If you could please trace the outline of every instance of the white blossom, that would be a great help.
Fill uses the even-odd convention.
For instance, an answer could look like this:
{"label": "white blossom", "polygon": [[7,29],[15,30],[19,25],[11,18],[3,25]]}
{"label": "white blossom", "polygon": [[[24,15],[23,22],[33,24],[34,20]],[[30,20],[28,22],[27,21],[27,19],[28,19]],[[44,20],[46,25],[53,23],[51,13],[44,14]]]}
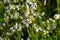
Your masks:
{"label": "white blossom", "polygon": [[52,29],[55,29],[56,27],[57,26],[53,26]]}
{"label": "white blossom", "polygon": [[56,19],[56,20],[60,18],[60,14],[55,14],[54,18]]}
{"label": "white blossom", "polygon": [[29,23],[28,21],[22,20],[23,24],[27,25],[25,26],[28,27]]}
{"label": "white blossom", "polygon": [[37,6],[36,3],[35,3],[31,4],[32,11],[33,10],[35,10]]}
{"label": "white blossom", "polygon": [[36,29],[36,32],[40,31],[38,30],[40,29]]}
{"label": "white blossom", "polygon": [[50,18],[48,19],[52,21],[54,19]]}
{"label": "white blossom", "polygon": [[49,23],[49,20],[47,20],[47,23]]}
{"label": "white blossom", "polygon": [[45,14],[45,12],[41,12],[43,13],[40,15],[44,16]]}
{"label": "white blossom", "polygon": [[50,32],[46,30],[45,30],[43,31],[45,35],[46,34]]}
{"label": "white blossom", "polygon": [[11,33],[7,32],[6,35],[11,35]]}
{"label": "white blossom", "polygon": [[29,24],[33,22],[29,19],[31,18],[27,18],[28,25]]}
{"label": "white blossom", "polygon": [[0,40],[3,40],[2,36],[1,38],[0,36]]}
{"label": "white blossom", "polygon": [[7,16],[5,12],[4,15],[5,18]]}
{"label": "white blossom", "polygon": [[30,40],[29,36],[27,39],[28,40]]}
{"label": "white blossom", "polygon": [[3,27],[4,26],[7,24],[3,23]]}
{"label": "white blossom", "polygon": [[31,0],[26,0],[26,2],[29,2]]}
{"label": "white blossom", "polygon": [[13,7],[13,5],[10,4],[9,7],[10,11]]}
{"label": "white blossom", "polygon": [[10,29],[14,34],[15,30],[13,27],[10,27]]}
{"label": "white blossom", "polygon": [[21,31],[22,29],[22,27],[20,23],[19,26],[18,31]]}
{"label": "white blossom", "polygon": [[17,22],[15,25],[16,30],[19,26],[19,24]]}
{"label": "white blossom", "polygon": [[37,28],[41,31],[42,31],[42,28],[41,27]]}
{"label": "white blossom", "polygon": [[36,32],[40,31],[38,30],[42,31],[42,28],[40,27],[37,28],[36,26]]}
{"label": "white blossom", "polygon": [[4,17],[4,21],[8,23],[9,19],[9,15],[8,17],[7,15],[5,19]]}
{"label": "white blossom", "polygon": [[15,5],[9,4],[9,7],[8,5],[9,10],[15,9],[17,7],[13,6]]}
{"label": "white blossom", "polygon": [[18,18],[17,14],[14,14],[14,19],[17,19]]}
{"label": "white blossom", "polygon": [[22,20],[23,24],[26,24],[25,20]]}
{"label": "white blossom", "polygon": [[41,16],[38,17],[41,18]]}
{"label": "white blossom", "polygon": [[44,5],[46,5],[46,0],[44,0]]}
{"label": "white blossom", "polygon": [[36,24],[34,22],[33,26],[36,30]]}
{"label": "white blossom", "polygon": [[28,25],[30,24],[26,23],[26,27],[30,26]]}
{"label": "white blossom", "polygon": [[4,3],[8,2],[6,1],[8,0],[3,0]]}
{"label": "white blossom", "polygon": [[22,15],[21,17],[20,15],[19,18],[23,19]]}
{"label": "white blossom", "polygon": [[23,40],[23,38],[20,39]]}
{"label": "white blossom", "polygon": [[27,12],[29,11],[25,12],[25,17],[28,17],[29,12]]}
{"label": "white blossom", "polygon": [[25,17],[28,17],[29,13],[30,15],[29,5],[27,3],[31,2],[29,1],[31,0],[26,0],[26,6],[27,9],[25,13]]}
{"label": "white blossom", "polygon": [[14,19],[17,19],[19,15],[19,13],[17,12],[15,12],[14,17]]}
{"label": "white blossom", "polygon": [[50,27],[48,25],[47,30],[50,30]]}
{"label": "white blossom", "polygon": [[21,9],[19,7],[19,5],[16,6],[17,10]]}
{"label": "white blossom", "polygon": [[37,16],[35,15],[37,14],[33,13],[34,16]]}
{"label": "white blossom", "polygon": [[42,21],[43,26],[45,23],[45,21]]}

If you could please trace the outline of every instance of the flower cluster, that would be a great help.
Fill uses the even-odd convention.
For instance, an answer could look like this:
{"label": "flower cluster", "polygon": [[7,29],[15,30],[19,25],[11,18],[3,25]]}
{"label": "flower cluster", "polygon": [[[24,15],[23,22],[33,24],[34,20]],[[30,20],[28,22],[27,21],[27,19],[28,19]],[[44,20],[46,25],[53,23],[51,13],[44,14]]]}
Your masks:
{"label": "flower cluster", "polygon": [[[57,38],[55,36],[59,37],[58,36],[60,37],[60,36],[59,32],[60,34],[60,28],[59,30],[60,26],[60,22],[59,24],[60,20],[60,14],[55,13],[53,17],[49,17],[52,16],[48,13],[54,13],[52,11],[54,10],[51,11],[50,7],[49,7],[51,4],[52,7],[51,3],[49,6],[48,5],[50,3],[50,1],[49,2],[49,3],[48,2],[48,0],[42,0],[44,1],[40,0],[41,1],[37,0],[5,0],[1,1],[4,6],[5,10],[4,8],[5,11],[3,15],[4,15],[3,21],[0,26],[0,40],[54,40],[54,38],[57,40]],[[48,8],[47,9],[47,5],[48,7]]]}

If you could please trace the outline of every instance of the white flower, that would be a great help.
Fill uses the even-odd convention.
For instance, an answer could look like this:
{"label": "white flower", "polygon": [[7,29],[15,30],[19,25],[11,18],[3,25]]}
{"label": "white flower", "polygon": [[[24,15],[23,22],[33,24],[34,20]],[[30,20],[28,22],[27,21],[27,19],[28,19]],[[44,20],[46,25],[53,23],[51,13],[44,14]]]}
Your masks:
{"label": "white flower", "polygon": [[36,32],[40,31],[38,30],[40,29],[36,29]]}
{"label": "white flower", "polygon": [[24,13],[26,18],[27,16],[28,18],[29,11],[28,11]]}
{"label": "white flower", "polygon": [[22,15],[21,17],[20,15],[19,18],[23,19]]}
{"label": "white flower", "polygon": [[50,27],[48,25],[47,30],[50,30]]}
{"label": "white flower", "polygon": [[8,2],[6,1],[8,0],[3,0],[4,3]]}
{"label": "white flower", "polygon": [[22,20],[23,24],[26,24],[25,20]]}
{"label": "white flower", "polygon": [[30,2],[30,0],[26,0],[26,2]]}
{"label": "white flower", "polygon": [[11,33],[7,32],[6,35],[11,35]]}
{"label": "white flower", "polygon": [[32,23],[31,19],[29,18],[27,18],[27,20],[28,24]]}
{"label": "white flower", "polygon": [[29,36],[27,39],[28,40],[30,40]]}
{"label": "white flower", "polygon": [[55,29],[56,27],[57,26],[53,26],[52,29]]}
{"label": "white flower", "polygon": [[46,5],[46,0],[44,0],[44,5]]}
{"label": "white flower", "polygon": [[19,7],[19,5],[16,6],[17,10],[21,9]]}
{"label": "white flower", "polygon": [[23,24],[25,24],[27,28],[29,26],[29,22],[27,18],[27,21],[23,20],[22,19]]}
{"label": "white flower", "polygon": [[26,27],[30,26],[28,25],[30,24],[26,23]]}
{"label": "white flower", "polygon": [[45,23],[45,21],[42,21],[43,26]]}
{"label": "white flower", "polygon": [[51,21],[55,22],[57,21],[53,20]]}
{"label": "white flower", "polygon": [[31,6],[32,10],[35,10],[37,6],[36,3],[33,3]]}
{"label": "white flower", "polygon": [[47,20],[47,23],[49,23],[49,20]]}
{"label": "white flower", "polygon": [[35,15],[37,14],[33,13],[34,16],[37,16]]}
{"label": "white flower", "polygon": [[3,40],[2,36],[1,38],[0,36],[0,40]]}
{"label": "white flower", "polygon": [[[26,5],[27,11],[26,10],[25,15],[27,18],[30,13],[29,9],[29,5],[27,4]],[[26,0],[26,3],[28,3],[30,2],[30,0]]]}
{"label": "white flower", "polygon": [[14,34],[15,30],[12,26],[10,29]]}
{"label": "white flower", "polygon": [[4,22],[6,20],[4,17]]}
{"label": "white flower", "polygon": [[34,22],[33,26],[36,30],[36,24]]}
{"label": "white flower", "polygon": [[19,26],[19,24],[17,22],[15,25],[16,30]]}
{"label": "white flower", "polygon": [[25,15],[27,18],[30,13],[29,8],[29,7],[26,3],[26,7],[27,9],[25,13]]}
{"label": "white flower", "polygon": [[10,10],[13,9],[17,8],[15,6],[10,4],[9,7]]}
{"label": "white flower", "polygon": [[10,0],[3,0],[4,3],[10,2]]}
{"label": "white flower", "polygon": [[44,34],[46,34],[50,32],[45,30],[44,31],[43,30]]}
{"label": "white flower", "polygon": [[52,21],[52,18],[50,18],[48,19]]}
{"label": "white flower", "polygon": [[14,7],[10,4],[8,8],[9,8],[10,10]]}
{"label": "white flower", "polygon": [[38,17],[41,18],[41,16]]}
{"label": "white flower", "polygon": [[8,13],[10,13],[11,9],[10,11],[10,8],[6,7],[7,10],[4,10]]}
{"label": "white flower", "polygon": [[5,22],[7,22],[7,24],[9,20],[9,16],[6,16],[6,18],[4,18]]}
{"label": "white flower", "polygon": [[54,23],[56,22],[54,19],[50,18],[48,19]]}
{"label": "white flower", "polygon": [[19,15],[19,13],[17,12],[15,12],[14,17],[14,19],[17,19]]}
{"label": "white flower", "polygon": [[56,19],[56,20],[60,18],[60,14],[55,14],[54,18]]}
{"label": "white flower", "polygon": [[23,40],[23,38],[20,39]]}
{"label": "white flower", "polygon": [[9,18],[9,16],[6,16],[7,21]]}
{"label": "white flower", "polygon": [[37,28],[36,26],[36,32],[40,31],[38,30],[42,31],[42,28],[40,27]]}
{"label": "white flower", "polygon": [[5,23],[2,24],[5,26]]}
{"label": "white flower", "polygon": [[18,31],[21,31],[22,29],[22,27],[20,23],[19,26]]}
{"label": "white flower", "polygon": [[7,16],[5,12],[4,15],[5,18]]}
{"label": "white flower", "polygon": [[45,12],[41,12],[43,13],[40,15],[44,16],[45,14]]}
{"label": "white flower", "polygon": [[42,31],[42,28],[41,27],[37,28],[41,31]]}

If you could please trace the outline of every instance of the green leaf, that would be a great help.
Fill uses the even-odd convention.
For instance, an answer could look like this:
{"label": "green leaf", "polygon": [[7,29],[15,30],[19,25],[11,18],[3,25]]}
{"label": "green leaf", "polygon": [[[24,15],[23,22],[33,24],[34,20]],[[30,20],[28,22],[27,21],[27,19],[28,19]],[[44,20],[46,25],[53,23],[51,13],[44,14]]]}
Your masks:
{"label": "green leaf", "polygon": [[0,2],[0,22],[4,21],[3,20],[4,10],[4,6],[2,2]]}

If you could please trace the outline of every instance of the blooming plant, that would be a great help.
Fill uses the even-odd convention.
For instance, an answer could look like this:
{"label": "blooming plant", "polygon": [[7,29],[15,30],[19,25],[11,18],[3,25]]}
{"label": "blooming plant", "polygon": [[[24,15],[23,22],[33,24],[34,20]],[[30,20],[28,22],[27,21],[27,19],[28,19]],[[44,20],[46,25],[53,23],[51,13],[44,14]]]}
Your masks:
{"label": "blooming plant", "polygon": [[0,40],[60,40],[60,0],[0,0]]}

